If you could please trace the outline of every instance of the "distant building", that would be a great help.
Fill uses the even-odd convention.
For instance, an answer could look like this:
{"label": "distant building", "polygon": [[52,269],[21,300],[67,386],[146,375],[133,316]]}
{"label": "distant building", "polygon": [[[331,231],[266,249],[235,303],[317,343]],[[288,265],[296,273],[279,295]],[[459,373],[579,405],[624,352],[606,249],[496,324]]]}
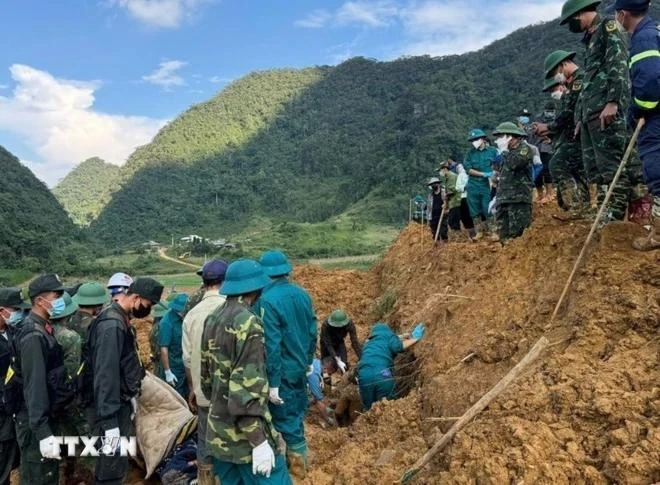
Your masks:
{"label": "distant building", "polygon": [[191,243],[197,240],[201,241],[205,239],[200,236],[196,235],[187,235],[189,236],[182,237],[180,240],[181,242],[186,243]]}

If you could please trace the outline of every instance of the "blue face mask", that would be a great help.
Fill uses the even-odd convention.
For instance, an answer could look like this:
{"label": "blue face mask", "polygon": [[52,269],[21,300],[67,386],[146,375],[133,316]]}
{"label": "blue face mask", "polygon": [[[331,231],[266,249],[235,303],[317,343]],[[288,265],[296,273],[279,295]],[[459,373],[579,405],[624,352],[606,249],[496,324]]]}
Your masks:
{"label": "blue face mask", "polygon": [[525,125],[529,123],[530,122],[530,118],[526,116],[521,116],[517,119],[519,119],[520,123]]}
{"label": "blue face mask", "polygon": [[60,297],[50,302],[51,307],[48,311],[50,318],[56,318],[62,315],[66,307],[66,303],[62,297]]}
{"label": "blue face mask", "polygon": [[7,325],[11,326],[15,326],[19,324],[24,318],[24,312],[20,310],[15,310],[17,311],[12,312],[8,318],[6,320]]}

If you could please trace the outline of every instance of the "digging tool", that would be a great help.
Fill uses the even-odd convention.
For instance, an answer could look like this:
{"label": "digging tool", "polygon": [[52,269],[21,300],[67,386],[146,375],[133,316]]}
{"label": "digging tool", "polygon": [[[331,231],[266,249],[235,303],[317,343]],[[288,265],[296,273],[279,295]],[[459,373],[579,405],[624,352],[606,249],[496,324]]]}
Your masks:
{"label": "digging tool", "polygon": [[448,444],[449,444],[455,435],[476,416],[481,412],[497,397],[527,368],[537,359],[548,345],[549,341],[545,337],[541,337],[519,363],[514,367],[490,390],[462,416],[453,424],[449,431],[440,437],[431,449],[414,464],[412,468],[406,470],[401,479],[401,483],[407,483],[422,470],[423,467],[429,463],[432,458]]}
{"label": "digging tool", "polygon": [[606,207],[612,195],[614,188],[620,177],[630,157],[635,144],[641,130],[645,122],[643,117],[638,122],[635,130],[632,136],[616,173],[615,174],[597,214],[596,218],[591,227],[591,229],[574,265],[571,273],[564,287],[561,295],[556,305],[550,320],[549,325],[553,323],[568,292],[575,276],[593,236],[604,213]]}
{"label": "digging tool", "polygon": [[446,205],[448,204],[443,204],[443,206],[438,224],[435,234],[434,239],[434,243],[437,244],[439,235],[440,229],[442,225],[442,222],[446,212]]}

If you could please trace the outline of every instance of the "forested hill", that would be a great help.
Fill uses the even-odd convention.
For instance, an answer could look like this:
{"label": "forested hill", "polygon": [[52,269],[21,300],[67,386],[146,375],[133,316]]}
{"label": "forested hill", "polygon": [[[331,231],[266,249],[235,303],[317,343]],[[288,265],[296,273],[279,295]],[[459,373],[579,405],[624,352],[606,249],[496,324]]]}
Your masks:
{"label": "forested hill", "polygon": [[[467,150],[466,132],[472,127],[491,129],[500,122],[512,119],[523,106],[537,112],[548,99],[541,92],[543,60],[547,53],[558,48],[583,51],[579,35],[571,34],[556,21],[523,28],[477,52],[441,58],[411,57],[385,63],[357,57],[337,66],[253,73],[231,84],[210,101],[193,107],[160,131],[153,142],[136,150],[123,170],[123,185],[91,226],[92,232],[108,244],[127,244],[151,239],[168,240],[172,234],[193,233],[217,238],[247,225],[253,215],[298,221],[319,221],[340,213],[367,196],[380,208],[376,215],[365,203],[360,216],[393,222],[407,218],[407,200],[438,162],[449,154]],[[122,238],[116,238],[116,228],[122,226]]]}
{"label": "forested hill", "polygon": [[85,226],[95,219],[111,198],[112,190],[116,188],[120,173],[120,167],[105,162],[99,158],[95,157],[86,160],[79,165],[64,178],[53,190],[54,194],[67,211],[76,224]]}
{"label": "forested hill", "polygon": [[0,172],[2,176],[2,188],[0,195],[0,267],[5,268],[22,267],[37,271],[45,269],[50,257],[58,248],[73,238],[75,231],[74,225],[62,207],[43,182],[39,181],[28,168],[22,165],[18,159],[4,148],[0,146]]}

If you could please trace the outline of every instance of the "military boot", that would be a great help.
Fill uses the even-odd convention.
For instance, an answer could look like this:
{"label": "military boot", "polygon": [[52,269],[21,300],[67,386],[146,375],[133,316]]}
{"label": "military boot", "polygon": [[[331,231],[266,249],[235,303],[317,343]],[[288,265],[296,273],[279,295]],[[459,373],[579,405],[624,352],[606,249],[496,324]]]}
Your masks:
{"label": "military boot", "polygon": [[306,459],[305,455],[288,451],[287,450],[286,456],[290,474],[293,479],[295,484],[297,480],[303,481],[307,476],[307,468]]}
{"label": "military boot", "polygon": [[643,237],[637,238],[633,241],[632,246],[635,249],[639,251],[650,251],[656,249],[660,249],[660,217],[654,217],[652,222],[651,231],[647,237]]}
{"label": "military boot", "polygon": [[215,481],[213,471],[213,464],[198,464],[198,485],[215,485]]}

